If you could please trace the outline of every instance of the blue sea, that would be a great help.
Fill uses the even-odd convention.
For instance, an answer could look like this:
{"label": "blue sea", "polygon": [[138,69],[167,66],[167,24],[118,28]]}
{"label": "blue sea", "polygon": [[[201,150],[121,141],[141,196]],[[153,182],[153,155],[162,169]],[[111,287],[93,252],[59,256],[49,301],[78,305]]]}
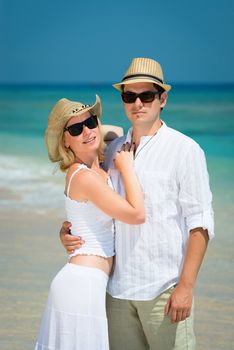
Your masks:
{"label": "blue sea", "polygon": [[[64,253],[57,238],[62,219],[56,214],[64,210],[63,188],[65,175],[56,170],[56,166],[49,162],[44,141],[44,134],[49,113],[56,101],[63,97],[88,103],[94,103],[96,93],[101,97],[103,108],[102,123],[122,126],[126,132],[129,125],[124,113],[118,92],[109,85],[96,85],[77,86],[0,86],[0,207],[2,212],[1,257],[1,271],[4,275],[2,293],[4,309],[2,314],[3,320],[2,344],[6,350],[17,349],[31,349],[34,342],[46,296],[45,292],[48,288],[46,282],[54,272],[53,261],[58,263],[59,255],[63,259]],[[195,325],[198,341],[197,349],[228,350],[233,348],[234,278],[233,270],[234,258],[233,254],[234,196],[234,85],[207,86],[175,85],[170,92],[168,102],[161,116],[167,125],[180,131],[196,140],[205,151],[213,196],[213,203],[215,214],[215,238],[210,244],[197,282]],[[59,224],[52,233],[48,226],[52,220],[51,209],[54,209],[55,220]],[[43,223],[33,218],[33,212]],[[35,243],[39,246],[35,253]]]}
{"label": "blue sea", "polygon": [[[55,166],[48,161],[44,140],[44,133],[47,123],[48,114],[57,100],[64,97],[89,103],[94,103],[96,93],[101,97],[103,108],[102,122],[122,126],[126,132],[129,126],[128,122],[121,104],[118,91],[114,89],[109,85],[98,85],[67,86],[0,86],[0,186],[1,190],[0,201],[1,206],[25,209],[46,210],[48,206],[60,206],[59,198],[63,184],[63,176],[59,171],[54,174]],[[232,206],[234,191],[233,181],[234,159],[234,86],[205,86],[182,85],[174,86],[169,95],[168,103],[162,114],[162,119],[170,126],[182,132],[196,140],[204,150],[206,154],[211,184],[214,194],[214,201],[218,203],[222,202],[221,207]]]}

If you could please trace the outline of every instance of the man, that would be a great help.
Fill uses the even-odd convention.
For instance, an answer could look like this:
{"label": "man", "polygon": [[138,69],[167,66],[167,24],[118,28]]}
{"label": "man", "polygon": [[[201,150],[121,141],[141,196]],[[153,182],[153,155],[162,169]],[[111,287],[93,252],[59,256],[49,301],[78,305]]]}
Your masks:
{"label": "man", "polygon": [[[115,153],[125,141],[136,144],[135,159],[135,169],[145,194],[146,222],[141,225],[129,225],[116,221],[116,255],[114,271],[109,281],[107,299],[107,307],[111,350],[144,350],[195,349],[195,338],[193,330],[193,290],[198,272],[206,250],[208,241],[214,236],[213,227],[213,213],[211,205],[212,196],[210,190],[205,158],[202,150],[192,139],[168,127],[160,118],[161,111],[166,105],[170,85],[165,84],[160,64],[152,59],[144,58],[134,58],[120,83],[113,85],[120,91],[126,114],[132,125],[126,137],[117,138],[108,147],[104,167],[110,171],[115,190],[124,195],[124,189],[119,175],[114,168],[113,160]],[[61,240],[69,252],[84,243],[76,237],[69,236],[65,224],[61,232]]]}

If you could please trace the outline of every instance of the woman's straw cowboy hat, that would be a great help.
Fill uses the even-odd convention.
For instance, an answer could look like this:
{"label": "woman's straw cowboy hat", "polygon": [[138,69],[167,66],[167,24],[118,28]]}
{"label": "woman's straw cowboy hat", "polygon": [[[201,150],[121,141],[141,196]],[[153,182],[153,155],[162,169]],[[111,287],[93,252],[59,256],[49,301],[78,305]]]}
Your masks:
{"label": "woman's straw cowboy hat", "polygon": [[65,98],[60,99],[55,105],[52,110],[49,116],[48,121],[48,126],[46,130],[45,136],[46,144],[48,150],[48,154],[49,158],[52,162],[56,162],[61,160],[61,156],[59,154],[58,150],[59,144],[59,140],[62,134],[63,134],[63,130],[67,123],[72,117],[77,116],[89,111],[92,115],[96,115],[100,120],[102,111],[101,103],[100,99],[98,95],[96,95],[96,100],[93,105],[89,105],[78,102],[72,101]]}
{"label": "woman's straw cowboy hat", "polygon": [[160,64],[156,61],[152,59],[148,58],[134,58],[131,63],[123,78],[121,82],[113,85],[118,90],[122,91],[121,86],[130,84],[137,83],[147,82],[156,84],[164,89],[164,90],[169,91],[172,87],[169,85],[164,83],[163,72]]}

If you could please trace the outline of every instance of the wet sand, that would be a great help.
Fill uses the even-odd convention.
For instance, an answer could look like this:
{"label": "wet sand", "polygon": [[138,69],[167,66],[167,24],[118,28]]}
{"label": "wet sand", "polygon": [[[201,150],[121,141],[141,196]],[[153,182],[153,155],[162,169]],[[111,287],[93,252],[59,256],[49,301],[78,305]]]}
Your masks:
{"label": "wet sand", "polygon": [[[0,297],[1,308],[0,317],[0,350],[29,350],[33,349],[46,299],[50,282],[54,275],[66,262],[66,256],[58,238],[60,224],[64,219],[60,212],[52,211],[45,214],[22,213],[18,211],[13,214],[6,210],[0,213],[1,224],[0,259],[1,280]],[[195,328],[197,339],[197,350],[230,350],[234,348],[233,324],[234,307],[233,302],[233,274],[232,270],[233,258],[233,250],[230,242],[224,243],[218,236],[210,245],[200,272],[195,294],[196,299]]]}

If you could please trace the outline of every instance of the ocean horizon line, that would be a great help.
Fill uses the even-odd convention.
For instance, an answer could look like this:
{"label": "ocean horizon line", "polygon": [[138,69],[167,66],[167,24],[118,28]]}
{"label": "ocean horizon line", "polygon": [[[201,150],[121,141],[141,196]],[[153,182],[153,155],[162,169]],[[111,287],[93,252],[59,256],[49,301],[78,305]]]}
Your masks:
{"label": "ocean horizon line", "polygon": [[[62,88],[82,88],[82,87],[86,88],[91,87],[110,88],[114,82],[13,82],[15,83],[9,82],[0,82],[0,89],[23,88]],[[175,87],[181,89],[191,88],[192,89],[205,89],[209,88],[213,90],[214,89],[222,88],[223,89],[234,89],[234,82],[204,82],[200,83],[196,82],[170,82],[173,88]]]}

